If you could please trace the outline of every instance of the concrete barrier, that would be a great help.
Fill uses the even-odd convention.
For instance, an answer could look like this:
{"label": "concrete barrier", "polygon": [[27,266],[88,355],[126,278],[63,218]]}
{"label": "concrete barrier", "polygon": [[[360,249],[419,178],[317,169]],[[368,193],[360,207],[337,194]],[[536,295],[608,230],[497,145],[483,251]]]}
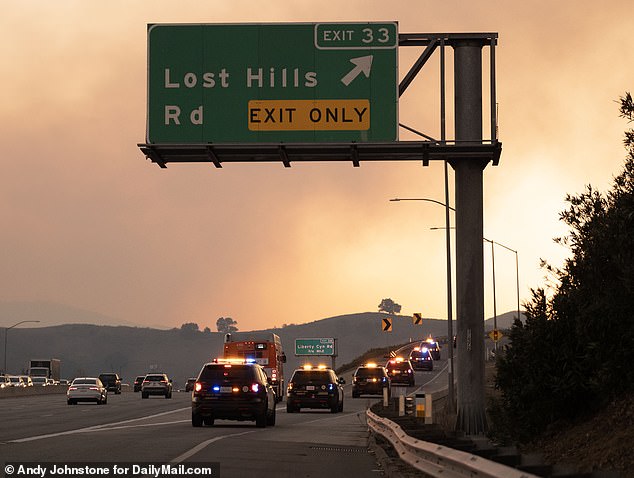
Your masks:
{"label": "concrete barrier", "polygon": [[41,395],[58,394],[65,394],[68,388],[66,385],[49,385],[45,386],[37,385],[39,386],[19,387],[7,387],[0,389],[0,399],[5,398],[10,398]]}
{"label": "concrete barrier", "polygon": [[[55,394],[65,394],[68,389],[68,385],[50,385],[44,386],[36,385],[38,386],[22,387],[7,387],[0,389],[0,399],[5,398],[11,398],[31,396]],[[133,387],[129,386],[122,386],[122,393],[133,392]],[[113,391],[108,393],[114,395]]]}

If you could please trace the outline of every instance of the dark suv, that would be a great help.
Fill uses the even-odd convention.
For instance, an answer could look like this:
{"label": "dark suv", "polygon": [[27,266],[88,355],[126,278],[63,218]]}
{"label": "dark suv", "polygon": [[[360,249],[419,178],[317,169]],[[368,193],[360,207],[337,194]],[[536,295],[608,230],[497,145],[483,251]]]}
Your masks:
{"label": "dark suv", "polygon": [[353,375],[352,392],[352,397],[357,398],[364,394],[369,395],[382,395],[384,389],[387,389],[388,395],[388,399],[390,394],[390,379],[385,368],[374,364],[368,364],[358,368]]}
{"label": "dark suv", "polygon": [[142,383],[145,377],[145,375],[141,376],[137,376],[135,379],[133,386],[133,391],[135,392],[139,392],[141,391]]}
{"label": "dark suv", "polygon": [[431,354],[433,360],[440,360],[440,348],[437,342],[430,338],[425,341],[421,342],[419,346],[421,349],[426,348],[428,349]]}
{"label": "dark suv", "polygon": [[199,427],[204,424],[212,427],[215,419],[242,420],[254,420],[257,427],[275,426],[276,417],[276,398],[275,393],[263,368],[258,364],[235,360],[229,361],[218,360],[204,365],[201,370],[194,385],[192,396],[192,426]]}
{"label": "dark suv", "polygon": [[414,369],[423,369],[431,371],[433,370],[433,361],[432,352],[426,346],[422,345],[420,347],[416,347],[411,351],[409,359]]}
{"label": "dark suv", "polygon": [[402,358],[391,359],[386,365],[386,368],[392,384],[404,384],[408,386],[415,386],[415,376],[413,368],[410,361]]}
{"label": "dark suv", "polygon": [[121,394],[121,379],[117,373],[103,373],[98,376],[101,381],[108,392],[113,392],[116,394]]}
{"label": "dark suv", "polygon": [[329,408],[332,413],[343,412],[343,398],[344,394],[342,385],[346,381],[342,378],[338,378],[334,371],[328,368],[319,368],[306,367],[295,370],[288,384],[287,391],[287,413],[299,412],[302,407],[307,408]]}

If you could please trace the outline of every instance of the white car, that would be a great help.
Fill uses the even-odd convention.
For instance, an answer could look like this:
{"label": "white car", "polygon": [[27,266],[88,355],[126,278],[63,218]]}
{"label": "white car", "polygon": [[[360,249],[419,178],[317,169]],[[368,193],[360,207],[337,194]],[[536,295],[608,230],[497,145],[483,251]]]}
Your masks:
{"label": "white car", "polygon": [[83,377],[81,378],[75,378],[69,387],[67,393],[67,403],[70,405],[74,405],[81,401],[93,401],[99,404],[107,404],[107,391],[102,382],[98,378],[90,377]]}
{"label": "white car", "polygon": [[47,378],[45,377],[34,376],[36,377],[31,377],[32,383],[35,386],[43,386],[47,385]]}
{"label": "white car", "polygon": [[9,378],[11,386],[16,387],[26,387],[26,385],[24,381],[21,376],[11,376],[7,377]]}

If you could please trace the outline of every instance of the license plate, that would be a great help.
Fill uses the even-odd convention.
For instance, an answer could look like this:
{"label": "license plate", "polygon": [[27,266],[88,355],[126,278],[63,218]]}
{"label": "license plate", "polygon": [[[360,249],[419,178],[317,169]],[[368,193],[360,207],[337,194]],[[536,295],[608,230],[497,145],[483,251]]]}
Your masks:
{"label": "license plate", "polygon": [[306,390],[309,391],[313,391],[315,390],[315,386],[309,385],[307,387],[306,385]]}
{"label": "license plate", "polygon": [[220,392],[223,393],[231,393],[232,391],[232,387],[220,387]]}

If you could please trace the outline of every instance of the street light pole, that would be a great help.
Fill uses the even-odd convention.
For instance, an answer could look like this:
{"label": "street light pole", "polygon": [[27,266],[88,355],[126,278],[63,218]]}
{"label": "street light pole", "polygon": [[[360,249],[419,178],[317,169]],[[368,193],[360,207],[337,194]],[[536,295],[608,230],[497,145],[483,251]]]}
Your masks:
{"label": "street light pole", "polygon": [[453,312],[452,291],[451,240],[449,210],[456,211],[453,207],[449,206],[448,177],[448,172],[447,163],[445,160],[445,203],[433,199],[425,198],[398,198],[390,199],[390,201],[422,201],[434,203],[445,207],[446,237],[446,262],[447,294],[447,313],[448,321],[447,344],[449,352],[448,363],[448,392],[447,399],[449,413],[455,412],[454,399],[454,361],[453,338]]}
{"label": "street light pole", "polygon": [[[496,290],[495,271],[494,248],[494,241],[483,237],[484,240],[491,243],[492,265],[493,297],[493,327],[494,331],[497,331],[497,321],[496,298]],[[494,349],[497,355],[498,344],[497,335],[494,341]]]}
{"label": "street light pole", "polygon": [[7,340],[8,330],[9,330],[20,325],[24,323],[38,323],[41,321],[37,320],[26,320],[17,323],[9,327],[5,327],[4,348],[4,372],[3,372],[6,376],[7,372]]}

